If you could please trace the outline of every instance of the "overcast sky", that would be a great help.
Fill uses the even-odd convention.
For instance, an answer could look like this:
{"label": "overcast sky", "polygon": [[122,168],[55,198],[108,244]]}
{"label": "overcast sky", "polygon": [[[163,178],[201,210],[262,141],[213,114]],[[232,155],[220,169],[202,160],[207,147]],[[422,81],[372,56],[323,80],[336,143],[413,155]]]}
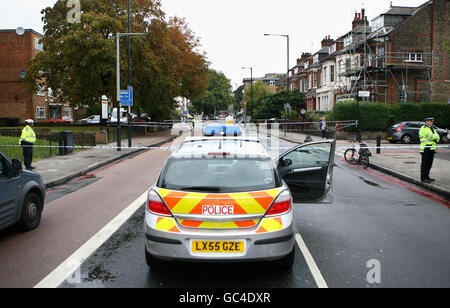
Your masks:
{"label": "overcast sky", "polygon": [[[286,39],[281,37],[265,37],[263,33],[286,34],[290,35],[290,63],[292,67],[302,52],[314,52],[319,49],[321,40],[328,35],[335,39],[349,31],[355,14],[364,6],[369,20],[388,10],[391,0],[347,0],[343,1],[321,0],[306,1],[292,0],[162,0],[164,12],[169,16],[185,17],[190,27],[201,40],[202,49],[206,52],[212,68],[223,72],[231,80],[234,88],[242,83],[243,78],[250,77],[250,70],[242,70],[242,66],[253,66],[254,77],[260,77],[268,73],[285,73],[287,69]],[[14,29],[20,26],[34,29],[42,34],[41,9],[54,4],[57,0],[0,0],[0,29]],[[392,0],[394,6],[418,6],[426,2],[426,0]]]}

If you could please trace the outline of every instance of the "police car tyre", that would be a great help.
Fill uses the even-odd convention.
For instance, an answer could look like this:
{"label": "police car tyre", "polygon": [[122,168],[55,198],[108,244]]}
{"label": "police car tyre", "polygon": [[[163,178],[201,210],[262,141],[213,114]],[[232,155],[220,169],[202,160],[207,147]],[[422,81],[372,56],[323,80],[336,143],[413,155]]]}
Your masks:
{"label": "police car tyre", "polygon": [[34,193],[29,193],[26,197],[24,201],[22,212],[22,218],[19,224],[19,228],[24,231],[30,231],[38,227],[40,223],[41,219],[42,211],[42,202],[40,198]]}
{"label": "police car tyre", "polygon": [[286,256],[281,259],[273,261],[273,265],[278,268],[283,269],[290,269],[294,265],[295,259],[295,246],[292,251]]}
{"label": "police car tyre", "polygon": [[407,134],[406,133],[403,137],[402,135],[402,142],[405,144],[410,144],[412,140],[411,136]]}
{"label": "police car tyre", "polygon": [[446,135],[445,135],[441,138],[441,142],[444,144],[448,144],[449,142],[448,136]]}
{"label": "police car tyre", "polygon": [[358,161],[357,160],[355,156],[356,156],[356,150],[352,148],[345,151],[344,156],[345,159],[349,164],[356,165]]}
{"label": "police car tyre", "polygon": [[164,269],[166,266],[167,268],[167,261],[166,261],[159,259],[152,255],[145,249],[145,256],[146,262],[149,268],[153,270]]}

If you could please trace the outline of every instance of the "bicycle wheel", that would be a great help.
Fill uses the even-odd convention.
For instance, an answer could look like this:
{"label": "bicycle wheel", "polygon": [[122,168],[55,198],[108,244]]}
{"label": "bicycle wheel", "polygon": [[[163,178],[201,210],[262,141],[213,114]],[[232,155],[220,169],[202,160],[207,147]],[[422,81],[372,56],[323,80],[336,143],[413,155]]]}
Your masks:
{"label": "bicycle wheel", "polygon": [[344,154],[345,161],[349,163],[350,164],[354,165],[358,164],[358,155],[355,149],[351,148],[349,149],[347,149]]}
{"label": "bicycle wheel", "polygon": [[369,156],[367,155],[361,155],[361,165],[365,168],[363,169],[367,169],[368,168],[370,164],[369,160]]}

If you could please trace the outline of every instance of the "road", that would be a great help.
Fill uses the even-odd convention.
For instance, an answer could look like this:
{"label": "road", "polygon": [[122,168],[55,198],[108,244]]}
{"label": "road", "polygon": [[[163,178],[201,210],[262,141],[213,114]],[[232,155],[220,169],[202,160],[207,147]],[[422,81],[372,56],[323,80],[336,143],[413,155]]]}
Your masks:
{"label": "road", "polygon": [[[66,288],[91,287],[247,287],[258,288],[262,287],[313,288],[323,286],[320,277],[328,287],[450,287],[450,241],[448,241],[450,212],[439,196],[425,195],[402,181],[396,182],[373,170],[366,171],[347,164],[337,156],[334,177],[335,202],[331,204],[295,204],[295,223],[298,234],[305,244],[302,250],[296,244],[296,261],[292,270],[281,271],[265,263],[243,264],[199,264],[175,263],[165,271],[157,272],[148,270],[144,258],[144,235],[143,231],[144,203],[105,243],[81,264],[81,281],[74,283],[64,282],[59,286]],[[154,149],[112,165],[95,173],[95,177],[78,179],[49,193],[49,198],[40,228],[32,232],[23,234],[11,229],[0,232],[0,287],[33,287],[55,269],[153,184],[169,152]],[[265,138],[261,140],[277,153],[277,149],[287,150],[294,145],[275,138]],[[380,281],[368,281],[374,260],[380,267]]]}

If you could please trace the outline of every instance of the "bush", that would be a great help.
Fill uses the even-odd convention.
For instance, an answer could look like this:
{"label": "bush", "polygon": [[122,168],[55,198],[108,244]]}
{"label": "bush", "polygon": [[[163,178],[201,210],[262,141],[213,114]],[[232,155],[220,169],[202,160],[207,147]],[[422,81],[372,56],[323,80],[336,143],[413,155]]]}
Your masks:
{"label": "bush", "polygon": [[336,104],[333,111],[334,120],[359,120],[359,126],[364,131],[384,131],[390,126],[396,123],[406,121],[423,121],[425,117],[432,116],[436,118],[435,124],[440,127],[445,128],[450,127],[450,105],[446,103],[397,103],[392,106],[382,103],[376,103],[363,101],[358,103],[355,101],[343,101]]}

